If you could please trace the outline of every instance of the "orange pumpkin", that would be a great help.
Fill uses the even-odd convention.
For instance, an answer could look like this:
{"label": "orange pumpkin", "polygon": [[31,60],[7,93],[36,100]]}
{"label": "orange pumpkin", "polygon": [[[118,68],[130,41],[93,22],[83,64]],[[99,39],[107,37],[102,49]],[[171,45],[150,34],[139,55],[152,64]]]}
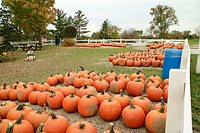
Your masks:
{"label": "orange pumpkin", "polygon": [[58,109],[62,107],[62,102],[64,98],[64,95],[59,91],[54,91],[56,92],[51,91],[51,95],[50,93],[47,97],[47,102],[50,108],[53,109]]}
{"label": "orange pumpkin", "polygon": [[22,119],[24,116],[22,113],[21,115],[18,119],[13,121],[7,125],[3,127],[2,126],[2,130],[1,133],[7,133],[7,131],[12,131],[12,133],[34,133],[34,129],[31,124],[27,121],[26,120],[22,120]]}
{"label": "orange pumpkin", "polygon": [[142,72],[141,74],[141,70],[140,70],[137,72],[132,74],[130,77],[131,80],[135,80],[134,79],[139,77],[143,79],[144,80],[145,80],[145,76]]}
{"label": "orange pumpkin", "polygon": [[7,116],[8,111],[13,108],[17,106],[17,104],[13,102],[7,101],[3,101],[5,102],[0,102],[0,118],[5,119]]}
{"label": "orange pumpkin", "polygon": [[124,121],[125,125],[129,127],[130,128],[139,128],[143,126],[145,121],[145,114],[142,108],[136,105],[133,105],[131,101],[130,100],[130,105],[123,109],[122,114],[122,120]]}
{"label": "orange pumpkin", "polygon": [[145,126],[148,131],[154,133],[163,133],[165,132],[166,118],[166,113],[164,111],[164,107],[163,107],[159,110],[153,110],[148,113],[145,120]]}
{"label": "orange pumpkin", "polygon": [[84,78],[79,76],[79,77],[74,78],[73,85],[74,87],[79,88],[81,87],[81,83],[83,82]]}
{"label": "orange pumpkin", "polygon": [[22,86],[24,87],[20,87],[17,91],[17,97],[19,101],[27,102],[28,101],[28,97],[31,92],[34,90],[32,89],[34,88],[28,87],[25,85]]}
{"label": "orange pumpkin", "polygon": [[28,101],[32,104],[37,104],[38,103],[37,100],[38,94],[41,92],[38,91],[34,91],[30,93],[28,97]]}
{"label": "orange pumpkin", "polygon": [[74,86],[68,85],[70,86],[67,85],[63,87],[61,87],[60,91],[62,92],[65,97],[71,94],[73,92],[76,96],[76,88]]}
{"label": "orange pumpkin", "polygon": [[98,99],[99,106],[104,100],[110,99],[108,98],[112,98],[112,96],[104,91],[101,92],[97,94],[96,95],[95,97]]}
{"label": "orange pumpkin", "polygon": [[152,104],[150,100],[144,95],[140,96],[138,96],[133,98],[132,101],[133,104],[138,106],[142,108],[145,113],[145,115],[151,110]]}
{"label": "orange pumpkin", "polygon": [[4,84],[0,87],[3,89],[0,89],[0,100],[8,100],[9,99],[8,95],[11,89],[10,86],[9,87],[6,83],[2,83]]}
{"label": "orange pumpkin", "polygon": [[93,85],[99,93],[100,90],[101,91],[107,90],[109,86],[109,84],[106,80],[102,79],[102,77],[101,75],[99,80],[95,80],[93,83]]}
{"label": "orange pumpkin", "polygon": [[68,126],[69,128],[69,123],[67,119],[64,117],[60,115],[57,115],[51,114],[51,117],[47,119],[43,128],[44,132],[49,133],[66,133]]}
{"label": "orange pumpkin", "polygon": [[91,117],[95,115],[96,115],[96,114],[98,110],[98,101],[95,97],[91,95],[87,95],[86,97],[86,95],[82,97],[78,102],[78,111],[81,116],[86,117]]}
{"label": "orange pumpkin", "polygon": [[119,92],[121,93],[116,95],[112,98],[115,100],[116,100],[121,104],[122,110],[127,106],[129,105],[129,98],[126,94],[125,96],[122,90]]}
{"label": "orange pumpkin", "polygon": [[144,89],[144,85],[141,81],[140,79],[136,79],[138,80],[134,80],[127,83],[126,90],[129,95],[134,96],[141,96],[143,93]]}
{"label": "orange pumpkin", "polygon": [[28,106],[26,106],[23,104],[21,105],[20,105],[9,110],[7,114],[7,117],[6,118],[10,120],[14,120],[18,119],[21,115],[22,114],[25,116],[30,112],[32,111],[32,108]]}
{"label": "orange pumpkin", "polygon": [[71,95],[66,96],[63,100],[62,105],[64,110],[70,113],[76,112],[78,109],[78,102],[80,99],[81,98],[75,95],[73,94],[75,93],[71,92]]}
{"label": "orange pumpkin", "polygon": [[47,101],[47,97],[51,94],[49,93],[51,92],[43,91],[39,93],[38,92],[37,101],[38,105],[43,106],[48,105]]}
{"label": "orange pumpkin", "polygon": [[61,74],[59,73],[53,76],[56,78],[57,82],[58,83],[62,83],[64,79],[64,76]]}
{"label": "orange pumpkin", "polygon": [[24,118],[24,120],[26,120],[31,123],[35,131],[36,131],[40,124],[41,123],[46,121],[49,117],[49,115],[43,111],[32,111],[28,113]]}
{"label": "orange pumpkin", "polygon": [[51,75],[47,78],[46,82],[51,86],[58,84],[57,83],[57,79]]}
{"label": "orange pumpkin", "polygon": [[6,126],[6,124],[7,126],[10,121],[11,120],[6,119],[1,119],[1,116],[0,118],[0,131],[2,131],[2,128]]}
{"label": "orange pumpkin", "polygon": [[114,93],[120,93],[120,90],[124,90],[125,88],[125,83],[121,80],[116,77],[118,76],[115,76],[115,80],[114,80],[110,82],[110,86],[109,90]]}
{"label": "orange pumpkin", "polygon": [[107,99],[109,100],[104,100],[101,104],[99,108],[99,114],[102,119],[106,121],[114,121],[119,119],[122,109],[121,105],[118,101],[111,99]]}
{"label": "orange pumpkin", "polygon": [[152,101],[157,102],[161,100],[161,97],[163,97],[163,90],[158,86],[160,85],[156,86],[152,86],[148,87],[147,91],[146,92],[148,98]]}
{"label": "orange pumpkin", "polygon": [[84,121],[80,121],[82,122],[76,122],[70,125],[68,128],[66,133],[97,133],[97,131],[96,127],[94,127],[90,122]]}
{"label": "orange pumpkin", "polygon": [[96,89],[92,86],[88,86],[87,83],[85,86],[80,88],[81,89],[77,92],[77,96],[82,97],[86,95],[90,95],[88,94],[93,95],[95,96],[97,93]]}
{"label": "orange pumpkin", "polygon": [[8,95],[9,99],[13,101],[18,100],[17,95],[17,86],[16,84],[14,88],[10,90]]}

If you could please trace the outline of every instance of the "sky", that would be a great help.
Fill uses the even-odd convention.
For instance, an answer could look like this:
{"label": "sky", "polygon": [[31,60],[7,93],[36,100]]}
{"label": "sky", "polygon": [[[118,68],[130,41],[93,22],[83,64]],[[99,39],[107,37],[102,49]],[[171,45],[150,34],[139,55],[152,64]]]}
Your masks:
{"label": "sky", "polygon": [[91,31],[89,34],[100,30],[102,23],[107,19],[112,23],[110,24],[115,25],[122,29],[122,31],[125,29],[133,28],[137,30],[142,30],[145,32],[150,25],[149,22],[154,18],[150,14],[150,9],[158,5],[158,4],[165,5],[175,8],[175,13],[179,21],[179,25],[173,26],[170,27],[170,31],[175,30],[182,31],[189,30],[195,33],[195,29],[200,26],[200,0],[55,0],[55,7],[58,9],[62,9],[67,15],[65,16],[74,16],[76,11],[81,10],[89,20],[87,27],[88,30]]}

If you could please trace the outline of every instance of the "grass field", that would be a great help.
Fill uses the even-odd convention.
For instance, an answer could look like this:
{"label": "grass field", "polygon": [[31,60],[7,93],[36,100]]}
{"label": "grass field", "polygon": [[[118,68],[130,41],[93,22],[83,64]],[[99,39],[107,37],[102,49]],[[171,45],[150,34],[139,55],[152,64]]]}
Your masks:
{"label": "grass field", "polygon": [[[100,73],[105,72],[112,70],[117,73],[127,73],[131,74],[137,71],[142,68],[119,67],[115,67],[107,61],[108,56],[117,52],[130,51],[136,50],[136,48],[78,48],[70,47],[50,46],[46,46],[40,51],[35,51],[36,60],[32,62],[25,62],[26,53],[21,50],[17,50],[15,53],[15,59],[13,62],[5,63],[0,63],[0,83],[5,82],[12,85],[16,81],[22,81],[26,83],[30,81],[41,82],[45,80],[51,74],[55,74],[59,73],[64,74],[72,70],[73,71],[80,70],[79,66],[83,66],[86,70],[94,70]],[[191,60],[191,74],[192,104],[193,120],[193,124],[194,132],[200,132],[200,91],[200,74],[195,74],[195,69],[197,57],[192,55]],[[161,77],[162,69],[158,68],[145,68],[143,70],[147,77],[153,74],[160,75]]]}
{"label": "grass field", "polygon": [[199,39],[197,38],[195,39],[189,39],[188,42],[190,45],[198,45],[199,43]]}

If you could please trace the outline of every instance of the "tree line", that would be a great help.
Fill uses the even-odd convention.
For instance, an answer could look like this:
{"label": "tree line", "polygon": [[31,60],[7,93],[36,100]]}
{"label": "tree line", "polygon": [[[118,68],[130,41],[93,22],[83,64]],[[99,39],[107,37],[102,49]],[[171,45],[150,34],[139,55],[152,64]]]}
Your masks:
{"label": "tree line", "polygon": [[[0,13],[0,36],[2,36],[9,41],[37,40],[41,41],[41,37],[45,34],[49,40],[57,36],[63,39],[63,31],[66,26],[72,26],[76,27],[77,31],[77,39],[110,39],[125,38],[129,39],[142,38],[152,39],[153,38],[179,39],[192,38],[198,38],[200,31],[200,26],[196,28],[196,33],[192,34],[190,30],[182,31],[178,31],[174,30],[169,32],[169,27],[174,25],[178,25],[178,18],[176,17],[175,10],[171,7],[163,5],[158,5],[150,9],[150,14],[153,18],[149,26],[145,31],[136,29],[135,28],[123,29],[117,26],[112,24],[108,19],[102,22],[101,28],[96,32],[94,32],[89,36],[85,34],[90,32],[87,28],[89,21],[85,14],[81,10],[76,11],[74,16],[69,15],[60,9],[55,9],[54,5],[56,0],[17,0],[3,0],[1,4]],[[48,30],[47,27],[50,23],[55,26],[55,30]]]}

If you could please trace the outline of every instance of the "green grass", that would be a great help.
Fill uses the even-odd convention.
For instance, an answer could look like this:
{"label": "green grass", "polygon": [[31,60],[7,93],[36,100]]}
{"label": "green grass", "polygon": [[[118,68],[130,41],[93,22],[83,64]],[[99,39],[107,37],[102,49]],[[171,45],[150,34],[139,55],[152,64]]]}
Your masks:
{"label": "green grass", "polygon": [[188,42],[190,45],[198,45],[199,43],[199,39],[197,38],[193,39],[189,39]]}
{"label": "green grass", "polygon": [[[142,68],[122,67],[115,67],[107,60],[109,55],[113,54],[117,52],[131,51],[136,50],[131,48],[78,48],[70,47],[50,46],[46,46],[40,51],[35,51],[36,60],[32,62],[25,62],[26,53],[21,50],[17,50],[15,53],[15,57],[16,59],[12,62],[4,63],[0,63],[0,83],[5,82],[12,85],[16,80],[21,81],[26,83],[30,81],[34,81],[39,83],[45,80],[51,74],[55,74],[59,73],[64,74],[72,70],[73,71],[80,70],[79,66],[83,66],[86,70],[94,70],[100,73],[105,72],[109,72],[107,71],[113,70],[117,73],[126,73],[130,74],[135,72]],[[197,56],[192,55],[191,60],[191,85],[192,103],[193,123],[193,127],[195,132],[200,132],[200,74],[195,74]],[[147,77],[153,74],[160,75],[161,77],[161,69],[150,68],[148,69],[143,69],[143,70]]]}
{"label": "green grass", "polygon": [[192,55],[191,58],[191,77],[190,75],[191,79],[191,87],[192,103],[192,111],[193,125],[194,131],[199,132],[200,132],[200,125],[199,127],[200,123],[200,74],[197,74],[196,71],[196,67],[197,57],[196,55]]}

